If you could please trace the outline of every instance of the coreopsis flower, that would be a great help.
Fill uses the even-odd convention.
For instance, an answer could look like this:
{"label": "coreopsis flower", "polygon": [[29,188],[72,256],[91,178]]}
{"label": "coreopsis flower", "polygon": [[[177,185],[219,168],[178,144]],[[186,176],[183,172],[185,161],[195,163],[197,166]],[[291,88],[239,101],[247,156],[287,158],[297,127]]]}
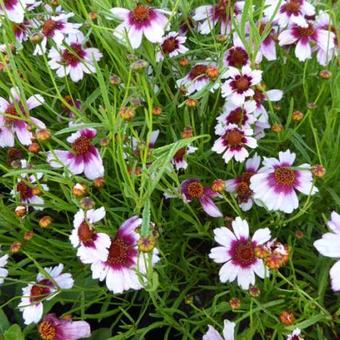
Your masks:
{"label": "coreopsis flower", "polygon": [[86,41],[84,35],[80,32],[76,34],[72,34],[65,38],[66,47],[63,46],[58,48],[52,47],[48,54],[49,59],[50,59],[48,63],[52,70],[56,70],[57,77],[63,77],[70,75],[71,81],[77,82],[83,78],[85,73],[86,74],[96,73],[95,63],[102,58],[102,53],[96,48],[89,48],[85,46]]}
{"label": "coreopsis flower", "polygon": [[123,42],[129,42],[132,48],[135,49],[141,45],[143,36],[144,35],[146,39],[153,43],[161,43],[164,32],[168,23],[168,18],[164,15],[169,13],[160,9],[152,8],[148,6],[140,4],[137,4],[135,8],[132,10],[116,7],[111,9],[111,13],[116,17],[123,22],[115,28],[113,35],[119,40]]}
{"label": "coreopsis flower", "polygon": [[186,41],[186,37],[176,32],[169,32],[167,35],[162,38],[160,45],[160,51],[157,52],[156,57],[156,61],[160,61],[164,59],[165,55],[171,58],[187,52],[188,48],[183,45]]}
{"label": "coreopsis flower", "polygon": [[220,25],[220,33],[224,35],[230,33],[233,18],[238,18],[242,12],[245,2],[241,1],[219,0],[216,5],[204,5],[199,7],[195,9],[192,17],[195,21],[199,22],[198,27],[198,32],[205,35],[210,33],[215,26]]}
{"label": "coreopsis flower", "polygon": [[12,28],[12,29],[17,41],[21,42],[21,43],[27,40],[29,36],[29,32],[31,27],[32,27],[32,22],[29,20],[25,20],[21,23],[13,23]]}
{"label": "coreopsis flower", "polygon": [[87,322],[83,321],[75,321],[63,319],[58,318],[55,314],[49,314],[44,317],[42,322],[38,326],[38,330],[40,337],[44,340],[75,340],[90,337],[91,335],[91,330],[90,326]]}
{"label": "coreopsis flower", "polygon": [[94,225],[105,217],[105,208],[103,207],[97,209],[92,209],[85,211],[81,209],[75,214],[73,222],[74,228],[70,236],[70,240],[74,248],[77,248],[77,255],[83,263],[88,264],[101,260],[105,260],[107,257],[109,247],[111,243],[110,238],[107,234],[98,232],[96,232]]}
{"label": "coreopsis flower", "polygon": [[236,324],[235,323],[228,320],[224,320],[223,336],[221,336],[217,330],[212,326],[208,324],[208,331],[203,335],[202,340],[234,340],[234,329]]}
{"label": "coreopsis flower", "polygon": [[256,63],[260,63],[262,60],[262,56],[264,56],[268,61],[272,61],[277,59],[276,48],[276,35],[277,31],[268,20],[264,19],[262,19],[259,24],[259,34],[261,35],[263,34],[265,30],[267,25],[270,25],[270,30],[268,34],[264,40],[261,43],[257,58]]}
{"label": "coreopsis flower", "polygon": [[86,128],[72,134],[67,140],[71,145],[71,151],[57,150],[47,152],[47,160],[53,168],[67,167],[70,172],[75,175],[78,175],[84,172],[86,177],[91,180],[104,176],[104,168],[102,159],[97,149],[92,143],[93,138],[96,136],[96,130],[91,128]]}
{"label": "coreopsis flower", "polygon": [[[138,290],[142,288],[145,281],[142,276],[145,275],[146,271],[145,259],[144,254],[139,254],[138,249],[138,241],[140,237],[135,229],[141,226],[142,220],[136,216],[133,216],[123,223],[118,230],[115,237],[111,239],[106,259],[92,263],[91,267],[92,273],[92,277],[101,281],[106,280],[106,285],[108,289],[117,294],[130,289]],[[153,265],[159,261],[158,252],[157,248],[153,248],[151,261]]]}
{"label": "coreopsis flower", "polygon": [[251,239],[249,235],[249,227],[247,221],[243,220],[238,216],[232,223],[233,232],[226,227],[222,227],[214,229],[215,240],[220,246],[211,249],[209,256],[212,259],[217,263],[224,263],[219,272],[220,279],[222,283],[227,282],[233,282],[237,277],[237,282],[240,287],[245,290],[249,288],[249,286],[255,284],[255,274],[261,278],[264,278],[267,274],[265,266],[262,259],[257,258],[255,252],[256,246],[266,243],[271,237],[271,231],[267,228],[263,228],[256,230],[256,231]]}
{"label": "coreopsis flower", "polygon": [[62,273],[64,267],[62,263],[57,266],[45,268],[44,269],[48,275],[41,273],[37,274],[36,282],[32,282],[27,286],[22,289],[22,296],[21,301],[18,306],[20,311],[23,313],[24,322],[27,326],[32,323],[37,323],[40,321],[43,314],[43,300],[50,300],[63,289],[69,289],[73,287],[74,281],[71,274],[67,273]]}
{"label": "coreopsis flower", "polygon": [[60,47],[66,36],[72,34],[78,34],[81,24],[70,23],[68,22],[69,18],[73,17],[75,13],[62,13],[56,16],[51,16],[46,20],[42,24],[41,28],[42,40],[36,47],[33,53],[35,55],[40,55],[46,53],[46,47],[48,39],[52,39],[57,47]]}
{"label": "coreopsis flower", "polygon": [[338,259],[336,263],[331,267],[330,271],[331,285],[332,289],[336,292],[340,291],[340,250],[339,246],[340,242],[340,216],[337,212],[333,211],[331,215],[331,220],[327,224],[330,230],[330,232],[322,235],[322,238],[314,242],[314,246],[318,251],[321,255],[329,257]]}
{"label": "coreopsis flower", "polygon": [[280,33],[278,37],[280,46],[290,45],[296,43],[295,51],[295,55],[300,61],[304,61],[312,58],[312,45],[316,44],[317,49],[321,49],[326,55],[331,54],[335,47],[334,45],[335,37],[334,33],[327,30],[321,27],[316,26],[314,22],[308,20],[308,24],[306,27],[302,27],[295,24],[291,25],[285,30]]}
{"label": "coreopsis flower", "polygon": [[219,194],[215,192],[209,187],[204,187],[200,180],[196,178],[188,179],[181,183],[181,192],[184,203],[189,203],[197,199],[200,203],[203,209],[209,216],[216,217],[222,217],[223,215],[215,204],[213,198],[219,197]]}
{"label": "coreopsis flower", "polygon": [[[209,65],[209,63],[202,63],[204,62],[194,65],[190,72],[184,77],[176,81],[177,87],[184,87],[186,91],[186,95],[190,95],[197,91],[197,92],[208,86],[212,82],[207,73]],[[214,84],[213,82],[210,90],[212,92],[220,86],[216,81]]]}
{"label": "coreopsis flower", "polygon": [[278,0],[267,0],[265,4],[266,9],[264,10],[265,16],[269,19],[273,16],[278,7],[277,13],[275,14],[273,22],[278,24],[281,28],[283,28],[290,24],[295,24],[301,27],[307,27],[308,25],[306,17],[313,17],[315,14],[315,9],[313,5],[308,2],[304,0],[286,0],[282,1]]}
{"label": "coreopsis flower", "polygon": [[237,68],[241,68],[244,66],[249,64],[249,56],[240,38],[235,34],[233,36],[233,46],[226,51],[224,55],[224,64],[225,66],[229,66]]}
{"label": "coreopsis flower", "polygon": [[281,211],[287,213],[291,213],[298,207],[299,203],[296,190],[306,195],[314,195],[318,190],[313,184],[313,178],[310,164],[303,164],[299,166],[293,166],[296,156],[296,155],[288,150],[284,152],[279,152],[279,159],[273,158],[264,158],[263,165],[264,165],[251,179],[250,189],[254,192],[254,199],[271,211]]}
{"label": "coreopsis flower", "polygon": [[257,143],[256,139],[252,137],[253,133],[253,129],[246,127],[240,128],[234,124],[229,124],[226,128],[224,134],[217,139],[211,150],[219,154],[224,154],[222,156],[227,164],[233,157],[237,162],[242,162],[248,157],[249,153],[246,147],[252,148],[252,149],[257,147]]}
{"label": "coreopsis flower", "polygon": [[41,129],[46,128],[45,124],[40,120],[29,115],[30,111],[44,103],[44,99],[40,94],[36,94],[28,98],[26,101],[20,97],[19,89],[16,86],[10,89],[10,99],[8,101],[0,96],[0,147],[14,147],[14,136],[16,135],[20,143],[24,145],[30,145],[32,142],[33,135],[31,131],[33,126]]}
{"label": "coreopsis flower", "polygon": [[35,0],[3,0],[0,4],[0,17],[3,16],[7,17],[9,20],[15,23],[22,23],[24,20],[25,10],[28,5],[33,5],[35,2]]}
{"label": "coreopsis flower", "polygon": [[246,98],[252,97],[254,95],[254,91],[252,87],[260,83],[262,79],[262,70],[252,70],[248,65],[244,65],[240,71],[234,67],[230,67],[225,73],[222,77],[227,79],[222,85],[222,96],[226,98],[236,105],[241,105],[245,102]]}
{"label": "coreopsis flower", "polygon": [[173,157],[171,161],[171,162],[174,166],[176,170],[180,170],[181,169],[185,170],[188,166],[188,164],[186,158],[187,155],[192,154],[196,152],[198,148],[191,145],[186,146],[188,147],[184,147],[178,150]]}
{"label": "coreopsis flower", "polygon": [[294,329],[292,333],[288,335],[287,336],[286,340],[304,340],[304,339],[301,335],[301,330],[299,328],[295,328],[297,329]]}
{"label": "coreopsis flower", "polygon": [[6,254],[1,257],[0,258],[0,285],[3,284],[5,279],[8,275],[8,270],[4,267],[7,265],[9,256],[10,255]]}
{"label": "coreopsis flower", "polygon": [[235,194],[240,207],[243,211],[247,211],[251,209],[254,202],[252,189],[251,191],[250,186],[250,180],[253,175],[257,173],[261,161],[261,157],[255,154],[252,158],[248,159],[245,164],[245,171],[241,175],[236,178],[225,181],[225,190]]}
{"label": "coreopsis flower", "polygon": [[256,105],[255,101],[246,101],[243,105],[239,106],[227,101],[223,107],[223,113],[217,117],[217,124],[215,127],[215,134],[220,135],[220,136],[224,134],[229,124],[234,124],[240,127],[247,127],[253,124],[256,119],[254,115],[254,111],[256,110]]}

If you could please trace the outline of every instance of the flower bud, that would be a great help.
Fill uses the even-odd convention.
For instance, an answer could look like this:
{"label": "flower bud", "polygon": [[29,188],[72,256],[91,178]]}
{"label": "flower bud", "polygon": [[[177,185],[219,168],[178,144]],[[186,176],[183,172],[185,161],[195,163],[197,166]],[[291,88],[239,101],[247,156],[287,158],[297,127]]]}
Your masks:
{"label": "flower bud", "polygon": [[211,188],[214,192],[223,192],[225,188],[225,182],[221,179],[217,179],[212,183]]}
{"label": "flower bud", "polygon": [[185,127],[182,133],[181,134],[181,135],[183,139],[190,138],[193,136],[193,129],[190,127]]}
{"label": "flower bud", "polygon": [[276,123],[274,123],[271,128],[272,131],[276,133],[280,133],[283,129],[283,128],[282,124]]}
{"label": "flower bud", "polygon": [[95,203],[90,197],[87,197],[83,198],[80,202],[80,207],[85,210],[89,210],[94,208],[95,204]]}
{"label": "flower bud", "polygon": [[32,240],[32,238],[34,234],[32,230],[28,230],[30,231],[26,231],[24,234],[24,240],[29,241],[31,238]]}
{"label": "flower bud", "polygon": [[300,230],[297,230],[295,233],[295,237],[298,239],[302,239],[304,237],[304,233]]}
{"label": "flower bud", "polygon": [[39,226],[42,228],[46,228],[50,226],[53,221],[52,217],[46,215],[41,218],[40,218],[39,222]]}
{"label": "flower bud", "polygon": [[313,110],[317,108],[317,107],[316,103],[312,102],[310,103],[308,103],[307,106],[308,109]]}
{"label": "flower bud", "polygon": [[72,189],[72,194],[76,197],[82,197],[87,193],[87,189],[86,185],[78,183],[74,185]]}
{"label": "flower bud", "polygon": [[43,142],[49,140],[51,137],[51,133],[48,129],[44,128],[46,129],[40,129],[36,131],[36,138],[39,142]]}
{"label": "flower bud", "polygon": [[222,34],[221,34],[217,36],[216,39],[218,42],[223,43],[227,40],[227,36]]}
{"label": "flower bud", "polygon": [[141,252],[148,253],[152,252],[152,251],[155,247],[156,243],[156,239],[152,236],[143,236],[142,238],[141,236],[137,243],[139,251]]}
{"label": "flower bud", "polygon": [[235,310],[239,309],[241,306],[241,302],[238,298],[234,297],[235,298],[231,298],[229,301],[229,304],[232,309]]}
{"label": "flower bud", "polygon": [[302,112],[298,111],[294,111],[292,114],[292,120],[297,122],[302,120],[304,118],[304,114]]}
{"label": "flower bud", "polygon": [[179,60],[179,65],[183,67],[185,67],[189,65],[189,60],[186,58],[184,57]]}
{"label": "flower bud", "polygon": [[127,121],[132,120],[134,118],[135,114],[135,110],[131,107],[122,107],[119,112],[120,117],[124,120]]}
{"label": "flower bud", "polygon": [[30,153],[34,153],[35,154],[39,153],[41,149],[39,144],[34,142],[27,147],[29,148],[27,148]]}
{"label": "flower bud", "polygon": [[186,101],[186,105],[189,107],[196,107],[198,103],[198,100],[192,98],[188,98]]}
{"label": "flower bud", "polygon": [[18,241],[16,241],[12,243],[10,247],[10,252],[14,254],[14,253],[18,253],[21,249],[22,245],[22,243]]}
{"label": "flower bud", "polygon": [[42,193],[40,188],[38,187],[33,187],[32,190],[32,194],[36,196],[40,195]]}
{"label": "flower bud", "polygon": [[294,324],[295,320],[294,314],[290,312],[286,311],[282,311],[279,316],[281,323],[286,326],[290,326],[290,325]]}
{"label": "flower bud", "polygon": [[18,206],[15,209],[15,213],[17,217],[24,217],[27,213],[27,207],[26,207],[22,205]]}
{"label": "flower bud", "polygon": [[152,113],[153,115],[157,116],[161,115],[162,111],[162,108],[159,106],[155,106],[154,108],[153,106]]}
{"label": "flower bud", "polygon": [[331,78],[332,77],[332,73],[328,70],[321,70],[319,74],[319,76],[323,79],[327,80]]}
{"label": "flower bud", "polygon": [[43,36],[41,33],[35,33],[30,37],[30,41],[35,45],[40,44],[42,41],[44,37]]}
{"label": "flower bud", "polygon": [[217,78],[219,75],[219,71],[217,67],[211,65],[207,67],[206,73],[209,78],[213,80]]}
{"label": "flower bud", "polygon": [[319,177],[319,178],[323,177],[326,173],[326,169],[321,165],[319,164],[312,166],[312,172],[315,177]]}
{"label": "flower bud", "polygon": [[105,179],[102,177],[98,178],[97,178],[93,180],[93,186],[97,188],[102,188],[105,184]]}
{"label": "flower bud", "polygon": [[149,65],[148,62],[142,59],[140,59],[136,61],[131,64],[130,67],[133,71],[139,72],[145,70],[148,66]]}
{"label": "flower bud", "polygon": [[114,86],[116,86],[120,84],[121,83],[121,79],[118,75],[114,74],[113,73],[110,77],[110,84]]}
{"label": "flower bud", "polygon": [[261,290],[258,288],[254,286],[251,286],[249,289],[249,295],[253,297],[259,297],[261,293]]}
{"label": "flower bud", "polygon": [[95,20],[97,19],[97,13],[95,12],[89,12],[88,15],[89,19],[94,21]]}

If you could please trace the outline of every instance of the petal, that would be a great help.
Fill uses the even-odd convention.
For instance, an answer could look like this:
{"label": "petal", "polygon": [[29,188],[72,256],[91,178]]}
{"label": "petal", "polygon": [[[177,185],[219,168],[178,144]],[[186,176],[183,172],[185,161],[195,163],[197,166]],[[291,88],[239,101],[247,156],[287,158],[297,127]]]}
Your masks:
{"label": "petal", "polygon": [[84,173],[87,178],[91,180],[104,176],[104,167],[99,152],[94,147],[90,152],[85,155],[84,160]]}
{"label": "petal", "polygon": [[45,102],[44,98],[40,95],[32,95],[27,101],[27,105],[29,109],[30,110],[31,110],[41,105]]}
{"label": "petal", "polygon": [[239,239],[243,238],[248,239],[249,237],[249,228],[248,224],[246,220],[242,220],[240,217],[236,217],[234,221],[232,223],[232,227],[234,231],[234,233],[237,239]]}
{"label": "petal", "polygon": [[105,217],[106,212],[104,207],[103,207],[96,209],[97,210],[92,209],[87,212],[87,217],[90,223],[95,223],[99,221]]}
{"label": "petal", "polygon": [[298,59],[299,60],[303,62],[304,61],[307,59],[311,59],[312,53],[311,47],[309,42],[305,43],[302,42],[302,40],[299,40],[296,46],[295,51],[295,55]]}
{"label": "petal", "polygon": [[225,247],[220,247],[222,246],[218,247],[212,248],[209,254],[209,258],[214,259],[212,260],[216,263],[224,263],[230,260],[231,258],[229,254],[228,249]]}
{"label": "petal", "polygon": [[214,232],[214,238],[216,242],[228,248],[229,249],[232,241],[236,240],[236,238],[232,231],[225,227],[221,227],[219,228],[215,228],[213,232]]}
{"label": "petal", "polygon": [[252,269],[248,269],[240,268],[238,272],[237,279],[238,284],[243,290],[249,289],[249,286],[255,284],[255,275]]}
{"label": "petal", "polygon": [[333,291],[340,291],[340,261],[337,261],[331,268],[330,270],[331,284]]}
{"label": "petal", "polygon": [[202,340],[225,340],[222,337],[214,327],[210,325],[208,325],[208,331],[203,335]]}
{"label": "petal", "polygon": [[235,326],[236,325],[235,323],[228,320],[224,320],[224,324],[223,333],[224,340],[234,340]]}
{"label": "petal", "polygon": [[61,326],[64,339],[73,340],[82,338],[86,338],[91,336],[91,330],[90,326],[87,322],[83,321],[65,321],[67,322],[63,322]]}
{"label": "petal", "polygon": [[230,261],[226,263],[220,268],[219,273],[220,281],[223,283],[228,282],[226,281],[231,282],[235,280],[238,273],[240,269],[240,267],[236,266]]}
{"label": "petal", "polygon": [[200,197],[200,202],[204,210],[209,216],[216,217],[220,217],[224,216],[222,214],[211,198],[205,195],[201,198]]}
{"label": "petal", "polygon": [[268,241],[271,237],[271,232],[269,228],[263,228],[256,230],[256,231],[253,236],[252,239],[254,241],[258,244],[262,244]]}
{"label": "petal", "polygon": [[328,257],[336,258],[340,258],[340,235],[331,233],[327,233],[322,236],[322,238],[314,242],[314,246],[318,251],[321,254]]}

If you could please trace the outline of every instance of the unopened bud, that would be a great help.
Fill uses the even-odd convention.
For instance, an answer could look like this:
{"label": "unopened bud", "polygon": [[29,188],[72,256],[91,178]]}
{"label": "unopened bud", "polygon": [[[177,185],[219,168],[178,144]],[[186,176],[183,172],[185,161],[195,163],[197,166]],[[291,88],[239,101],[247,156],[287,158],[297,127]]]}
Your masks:
{"label": "unopened bud", "polygon": [[302,120],[304,118],[304,114],[302,112],[298,111],[294,111],[292,114],[292,120],[297,122]]}
{"label": "unopened bud", "polygon": [[295,237],[299,239],[302,239],[304,237],[304,233],[300,230],[297,230],[295,233]]}
{"label": "unopened bud", "polygon": [[39,222],[39,226],[42,228],[46,228],[50,226],[51,225],[53,221],[52,217],[46,215],[41,218],[40,218]]}
{"label": "unopened bud", "polygon": [[274,123],[271,128],[272,131],[276,133],[280,133],[283,129],[283,125],[278,123]]}
{"label": "unopened bud", "polygon": [[47,129],[40,129],[36,131],[36,138],[39,142],[43,142],[49,140],[51,137],[51,132]]}
{"label": "unopened bud", "polygon": [[97,18],[97,13],[95,12],[90,12],[88,15],[89,19],[92,20],[96,20]]}
{"label": "unopened bud", "polygon": [[155,106],[154,108],[153,106],[152,113],[153,115],[157,116],[161,115],[162,111],[162,108],[159,106]]}
{"label": "unopened bud", "polygon": [[182,138],[184,139],[191,138],[193,135],[193,129],[190,127],[186,127],[181,134]]}
{"label": "unopened bud", "polygon": [[105,179],[102,177],[98,178],[97,178],[93,180],[93,186],[97,188],[102,188],[105,184]]}
{"label": "unopened bud", "polygon": [[326,170],[322,165],[318,164],[319,165],[314,165],[312,168],[312,172],[315,177],[319,177],[319,178],[323,177],[326,173]]}
{"label": "unopened bud", "polygon": [[307,106],[308,109],[313,110],[317,108],[317,107],[316,103],[312,102],[310,103],[308,103]]}
{"label": "unopened bud", "polygon": [[217,78],[219,75],[219,71],[217,67],[215,66],[211,66],[211,65],[207,67],[206,73],[209,78],[213,80]]}
{"label": "unopened bud", "polygon": [[80,202],[80,207],[85,210],[89,210],[94,208],[95,204],[95,203],[90,197],[87,197],[83,198]]}
{"label": "unopened bud", "polygon": [[76,197],[82,197],[87,193],[87,189],[85,185],[83,184],[78,183],[74,185],[72,189],[72,194]]}
{"label": "unopened bud", "polygon": [[251,286],[249,289],[249,295],[253,297],[259,297],[261,293],[261,290],[258,288],[254,286]]}
{"label": "unopened bud", "polygon": [[29,241],[31,238],[32,240],[32,238],[34,234],[32,230],[28,231],[27,230],[24,234],[24,240]]}
{"label": "unopened bud", "polygon": [[212,183],[211,188],[214,192],[223,192],[225,189],[225,182],[221,179],[217,179]]}
{"label": "unopened bud", "polygon": [[186,101],[186,105],[189,107],[196,107],[198,103],[198,100],[192,98],[188,98]]}
{"label": "unopened bud", "polygon": [[139,237],[141,238],[137,241],[139,251],[147,253],[150,253],[155,247],[156,243],[156,239],[152,236],[143,236],[145,237]]}
{"label": "unopened bud", "polygon": [[319,76],[323,79],[327,80],[331,78],[332,77],[332,73],[328,70],[322,70],[321,72],[320,70]]}
{"label": "unopened bud", "polygon": [[37,196],[41,194],[42,193],[40,188],[38,187],[33,187],[32,190],[32,194],[35,196]]}
{"label": "unopened bud", "polygon": [[124,120],[127,121],[132,120],[134,118],[135,114],[135,110],[131,107],[122,107],[119,112],[120,117]]}
{"label": "unopened bud", "polygon": [[219,34],[216,38],[217,41],[221,43],[223,43],[227,40],[227,36],[222,34],[220,36]]}
{"label": "unopened bud", "polygon": [[24,217],[27,213],[27,207],[22,205],[21,206],[17,206],[15,209],[15,213],[17,217]]}
{"label": "unopened bud", "polygon": [[10,252],[14,254],[14,253],[18,253],[21,249],[22,245],[22,243],[18,241],[14,242],[13,242],[10,247]]}
{"label": "unopened bud", "polygon": [[137,72],[145,70],[148,66],[149,65],[148,62],[142,59],[140,59],[136,61],[131,64],[130,67],[133,71],[137,71]]}
{"label": "unopened bud", "polygon": [[234,310],[236,310],[240,308],[241,306],[241,301],[237,298],[235,297],[231,299],[230,298],[229,303],[230,307]]}
{"label": "unopened bud", "polygon": [[283,325],[288,326],[292,325],[295,321],[295,317],[293,313],[286,311],[282,311],[279,316],[280,320]]}
{"label": "unopened bud", "polygon": [[185,67],[189,65],[189,60],[186,58],[184,57],[179,60],[179,65],[183,67]]}
{"label": "unopened bud", "polygon": [[118,75],[114,74],[113,73],[110,77],[110,81],[111,85],[116,86],[120,84],[121,83],[121,79]]}
{"label": "unopened bud", "polygon": [[30,153],[32,153],[36,154],[40,152],[41,148],[39,144],[35,142],[34,142],[27,147],[29,148],[27,148]]}
{"label": "unopened bud", "polygon": [[30,41],[34,44],[36,45],[41,43],[44,37],[43,36],[41,33],[35,33],[30,37]]}

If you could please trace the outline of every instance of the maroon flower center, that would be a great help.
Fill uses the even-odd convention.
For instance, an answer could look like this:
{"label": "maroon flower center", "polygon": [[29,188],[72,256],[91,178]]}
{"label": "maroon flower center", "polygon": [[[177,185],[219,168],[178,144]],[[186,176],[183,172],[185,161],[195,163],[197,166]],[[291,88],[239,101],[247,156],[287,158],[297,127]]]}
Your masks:
{"label": "maroon flower center", "polygon": [[285,186],[291,186],[295,183],[296,179],[296,175],[295,171],[289,168],[285,167],[280,167],[274,170],[274,177],[277,184]]}
{"label": "maroon flower center", "polygon": [[91,241],[92,241],[93,237],[95,233],[94,232],[86,222],[82,222],[78,229],[78,236],[81,241],[85,244]]}
{"label": "maroon flower center", "polygon": [[177,161],[181,161],[184,157],[186,153],[186,147],[182,147],[184,148],[179,149],[174,156],[174,159]]}
{"label": "maroon flower center", "polygon": [[187,187],[187,192],[190,198],[198,198],[198,199],[202,197],[204,193],[204,188],[202,184],[198,181],[194,181],[190,183],[189,183]]}
{"label": "maroon flower center", "polygon": [[46,297],[51,293],[51,288],[53,285],[51,281],[47,279],[44,279],[32,286],[30,294],[30,301],[33,303],[37,303],[39,302]]}
{"label": "maroon flower center", "polygon": [[313,25],[311,24],[309,24],[308,27],[303,27],[297,26],[296,29],[298,33],[299,37],[310,37],[314,35],[315,33],[315,29]]}
{"label": "maroon flower center", "polygon": [[233,81],[231,83],[232,87],[240,93],[244,92],[249,89],[249,88],[251,84],[251,78],[245,75],[239,76],[241,75],[237,75]]}
{"label": "maroon flower center", "polygon": [[265,96],[261,90],[257,89],[255,89],[255,91],[253,92],[255,92],[253,97],[257,104],[257,105],[261,105],[264,101],[265,100]]}
{"label": "maroon flower center", "polygon": [[233,0],[220,0],[216,6],[214,7],[213,18],[219,21],[227,21],[231,16],[232,7],[234,6],[235,1]]}
{"label": "maroon flower center", "polygon": [[20,181],[17,185],[16,188],[17,192],[21,193],[20,194],[20,199],[23,201],[32,198],[33,196],[32,188],[29,187],[24,181]]}
{"label": "maroon flower center", "polygon": [[69,49],[65,49],[62,54],[62,60],[66,65],[77,66],[80,61],[80,60],[84,58],[86,54],[84,50],[81,45],[81,44],[76,43],[72,43]]}
{"label": "maroon flower center", "polygon": [[231,146],[232,147],[237,147],[243,145],[244,137],[244,133],[241,131],[237,129],[234,129],[227,131],[223,138],[227,145]]}
{"label": "maroon flower center", "polygon": [[195,65],[190,72],[189,76],[190,77],[188,78],[195,79],[202,76],[206,76],[207,67],[206,65],[198,64],[199,65]]}
{"label": "maroon flower center", "polygon": [[74,143],[72,144],[72,148],[73,152],[77,155],[83,155],[87,153],[90,150],[91,146],[91,138],[89,138],[85,136],[80,136],[80,137],[76,139]]}
{"label": "maroon flower center", "polygon": [[134,250],[131,244],[124,239],[120,237],[117,237],[111,241],[111,244],[109,250],[107,261],[110,265],[117,266],[131,267],[131,252]]}
{"label": "maroon flower center", "polygon": [[53,19],[48,19],[50,20],[45,21],[42,27],[42,32],[46,37],[50,37],[53,36],[55,30],[59,30],[63,28],[64,24],[62,22],[51,20]]}
{"label": "maroon flower center", "polygon": [[39,325],[38,329],[40,336],[43,340],[54,340],[56,337],[57,332],[56,328],[52,322],[48,321],[44,321]]}
{"label": "maroon flower center", "polygon": [[163,53],[168,54],[169,54],[179,48],[178,40],[175,38],[177,37],[169,37],[163,42],[161,46]]}
{"label": "maroon flower center", "polygon": [[242,267],[248,267],[256,262],[257,260],[255,253],[255,244],[251,240],[245,239],[241,239],[239,240],[233,241],[230,252],[230,254],[232,257],[232,261],[236,264]]}
{"label": "maroon flower center", "polygon": [[238,125],[244,124],[246,120],[246,111],[239,107],[234,110],[230,112],[227,118],[227,123],[230,123]]}
{"label": "maroon flower center", "polygon": [[139,3],[135,9],[131,11],[132,17],[132,19],[136,22],[142,23],[150,19],[150,8],[147,7],[140,4]]}
{"label": "maroon flower center", "polygon": [[284,6],[283,4],[283,11],[285,11],[290,14],[297,15],[300,13],[301,1],[302,0],[290,0],[292,1],[288,1]]}
{"label": "maroon flower center", "polygon": [[236,189],[237,195],[239,202],[247,202],[250,197],[251,197],[253,193],[251,189],[250,188],[250,178],[255,174],[252,172],[244,172],[238,179],[239,182]]}
{"label": "maroon flower center", "polygon": [[236,47],[229,50],[229,53],[227,57],[227,60],[230,66],[237,67],[241,67],[247,64],[249,58],[247,53],[243,48],[239,47]]}

